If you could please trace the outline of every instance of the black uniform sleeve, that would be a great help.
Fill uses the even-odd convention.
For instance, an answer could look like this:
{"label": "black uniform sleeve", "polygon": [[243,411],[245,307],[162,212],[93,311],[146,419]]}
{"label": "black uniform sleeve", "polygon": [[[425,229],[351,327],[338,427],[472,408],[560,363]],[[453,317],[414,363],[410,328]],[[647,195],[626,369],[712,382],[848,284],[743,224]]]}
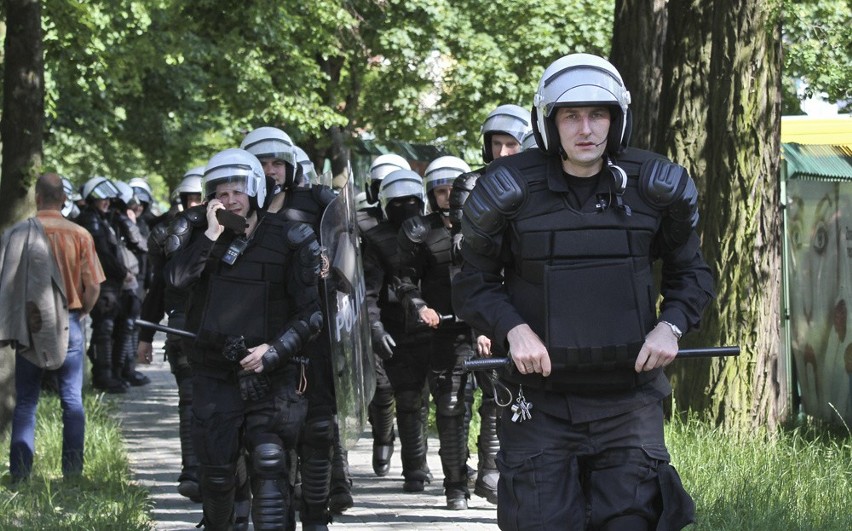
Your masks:
{"label": "black uniform sleeve", "polygon": [[385,273],[379,251],[368,236],[362,239],[363,246],[362,251],[365,285],[365,298],[367,306],[368,316],[371,323],[381,322],[381,310],[378,303],[380,294],[383,286]]}
{"label": "black uniform sleeve", "polygon": [[194,229],[187,245],[175,251],[164,267],[164,273],[166,284],[180,289],[184,289],[190,286],[200,278],[215,243],[204,235],[205,228],[199,227]]}
{"label": "black uniform sleeve", "polygon": [[715,296],[713,275],[700,250],[700,240],[694,230],[683,245],[666,251],[667,246],[662,242],[663,236],[658,234],[658,248],[662,250],[662,272],[661,289],[662,301],[660,309],[660,319],[675,324],[685,333],[699,326],[703,311]]}
{"label": "black uniform sleeve", "polygon": [[[427,262],[424,249],[418,236],[421,231],[429,229],[422,223],[410,223],[406,222],[400,230],[397,239],[400,255],[400,262],[398,276],[399,281],[395,288],[397,297],[407,312],[416,319],[421,309],[428,306],[419,290],[420,281],[424,276],[424,266]],[[408,221],[415,221],[415,217]]]}
{"label": "black uniform sleeve", "polygon": [[[140,314],[140,318],[147,321],[155,323],[159,323],[165,312],[165,304],[164,300],[165,286],[162,268],[153,275],[152,282],[143,300]],[[152,342],[155,332],[153,329],[140,327],[139,338],[140,341]]]}
{"label": "black uniform sleeve", "polygon": [[90,212],[84,212],[81,216],[81,223],[92,235],[96,251],[107,279],[119,283],[123,282],[128,271],[119,257],[115,249],[109,240],[108,228],[106,220],[100,219],[97,215]]}
{"label": "black uniform sleeve", "polygon": [[[488,239],[488,245],[472,246],[466,237],[462,242],[461,252],[464,260],[461,271],[454,277],[452,285],[452,299],[454,312],[474,329],[491,339],[494,351],[504,355],[508,348],[507,333],[515,327],[526,322],[516,309],[510,298],[504,282],[504,272],[507,267],[512,267],[504,247],[509,224],[499,232],[479,237]],[[471,192],[471,199],[475,197],[480,190],[479,186]],[[500,249],[496,253],[489,249]]]}

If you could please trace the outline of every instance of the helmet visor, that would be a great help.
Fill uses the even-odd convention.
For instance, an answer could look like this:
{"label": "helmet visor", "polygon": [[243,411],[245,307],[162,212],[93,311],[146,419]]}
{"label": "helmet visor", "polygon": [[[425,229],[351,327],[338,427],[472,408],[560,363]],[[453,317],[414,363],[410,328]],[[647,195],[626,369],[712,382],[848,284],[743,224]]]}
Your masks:
{"label": "helmet visor", "polygon": [[95,186],[90,192],[88,197],[95,199],[108,199],[120,197],[120,193],[117,187],[111,182],[106,179]]}
{"label": "helmet visor", "polygon": [[254,155],[260,160],[267,159],[281,159],[295,168],[295,153],[292,145],[290,145],[278,139],[267,139],[269,138],[256,141],[246,145],[242,148]]}
{"label": "helmet visor", "polygon": [[615,105],[622,109],[626,108],[627,101],[622,101],[628,97],[624,88],[616,77],[611,73],[603,69],[592,66],[578,67],[574,66],[556,72],[543,81],[543,87],[541,91],[542,112],[544,116],[550,117],[555,108],[568,106]]}
{"label": "helmet visor", "polygon": [[507,114],[499,114],[489,118],[483,125],[482,130],[484,134],[504,133],[512,136],[520,143],[526,131],[529,130],[530,124],[515,116]]}

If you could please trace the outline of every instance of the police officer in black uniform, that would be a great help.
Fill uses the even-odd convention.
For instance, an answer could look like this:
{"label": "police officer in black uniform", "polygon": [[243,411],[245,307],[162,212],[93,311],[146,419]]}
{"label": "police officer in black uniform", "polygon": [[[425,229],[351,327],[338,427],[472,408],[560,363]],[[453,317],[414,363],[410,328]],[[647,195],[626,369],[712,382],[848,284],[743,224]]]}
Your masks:
{"label": "police officer in black uniform", "polygon": [[[651,152],[621,148],[628,133],[629,94],[615,68],[603,58],[586,54],[571,54],[547,67],[536,92],[533,122],[539,148],[493,162],[464,205],[463,269],[454,279],[453,300],[457,314],[492,338],[495,353],[510,353],[514,363],[500,375],[513,397],[511,408],[504,408],[500,424],[498,525],[503,529],[679,529],[692,520],[694,506],[671,465],[663,435],[663,399],[672,391],[662,369],[675,358],[681,333],[696,327],[713,294],[713,277],[701,254],[695,229],[697,191],[685,169]],[[661,305],[657,313],[652,263],[662,259]]]}
{"label": "police officer in black uniform", "polygon": [[90,232],[94,240],[95,248],[107,279],[102,283],[98,300],[91,313],[92,323],[92,334],[88,353],[92,363],[92,384],[94,388],[109,393],[124,393],[127,389],[123,381],[115,376],[113,370],[114,355],[113,338],[116,321],[119,317],[119,300],[124,283],[133,279],[133,274],[125,264],[120,252],[119,237],[111,223],[109,217],[111,202],[119,196],[119,191],[111,181],[104,177],[96,176],[84,183],[81,194],[87,204],[75,221]]}
{"label": "police officer in black uniform", "polygon": [[414,171],[401,169],[392,172],[382,180],[378,198],[385,218],[374,227],[362,234],[366,300],[371,324],[372,349],[381,358],[394,394],[404,480],[403,489],[408,492],[421,492],[425,483],[431,480],[426,461],[426,441],[423,419],[424,391],[429,364],[431,332],[405,316],[404,310],[395,292],[400,264],[398,233],[404,220],[423,213],[425,202],[422,180]]}
{"label": "police officer in black uniform", "polygon": [[[295,529],[295,514],[288,474],[288,455],[297,443],[308,405],[303,394],[304,365],[298,358],[304,354],[303,347],[321,332],[322,322],[318,283],[320,249],[311,227],[266,213],[261,209],[266,195],[266,178],[257,157],[241,149],[229,149],[212,156],[205,169],[204,186],[207,198],[206,223],[195,228],[187,246],[176,251],[164,268],[168,283],[178,288],[192,289],[186,311],[186,328],[198,334],[190,353],[193,385],[193,441],[200,463],[201,489],[205,526],[209,529],[232,529],[238,460],[243,445],[249,449],[251,462],[252,518],[255,529]],[[245,230],[224,230],[228,219],[245,219]]]}
{"label": "police officer in black uniform", "polygon": [[[330,520],[329,509],[339,513],[352,506],[351,485],[345,453],[341,445],[336,420],[336,407],[329,335],[324,332],[308,346],[311,361],[308,367],[308,410],[306,423],[299,446],[299,468],[301,475],[301,503],[300,518],[304,529],[315,530],[326,529]],[[272,127],[261,127],[247,134],[240,146],[256,156],[263,167],[266,177],[274,181],[277,192],[270,201],[268,211],[281,219],[308,224],[318,234],[323,213],[336,196],[329,187],[312,184],[298,162],[295,146],[285,131]],[[335,491],[334,504],[329,508],[332,487]]]}
{"label": "police officer in black uniform", "polygon": [[399,237],[400,261],[400,282],[396,292],[407,312],[417,320],[434,329],[428,382],[436,408],[436,422],[440,443],[440,454],[444,476],[444,485],[448,508],[452,510],[466,510],[469,496],[467,462],[467,396],[471,391],[467,385],[467,374],[463,368],[463,362],[473,356],[472,331],[467,324],[454,319],[451,298],[451,278],[455,271],[453,261],[451,223],[448,216],[449,196],[453,181],[461,174],[471,170],[463,160],[453,156],[443,156],[431,162],[424,173],[424,183],[431,213],[410,218],[403,222]]}
{"label": "police officer in black uniform", "polygon": [[139,203],[130,184],[115,180],[114,184],[119,191],[119,197],[114,199],[110,210],[109,219],[118,237],[120,253],[125,263],[134,276],[123,283],[119,298],[119,310],[113,335],[113,373],[115,378],[124,381],[127,385],[138,386],[146,385],[151,382],[147,376],[136,370],[136,364],[139,333],[134,321],[139,318],[147,273],[147,255],[148,251],[147,238],[143,237],[136,220],[131,218],[133,208]]}
{"label": "police officer in black uniform", "polygon": [[[477,440],[478,452],[478,462],[474,493],[485,498],[491,503],[497,504],[497,487],[499,476],[496,464],[496,456],[499,449],[499,441],[497,436],[498,408],[494,398],[494,389],[489,378],[480,372],[469,383],[478,385],[482,391],[480,406],[478,410],[480,417],[480,429]],[[523,138],[532,131],[529,111],[517,105],[505,104],[497,107],[487,116],[481,128],[483,143],[481,148],[483,160],[486,165],[497,159],[517,153],[521,151]],[[464,173],[454,180],[450,196],[450,208],[449,212],[454,240],[454,260],[456,266],[460,266],[462,259],[459,250],[462,238],[461,230],[463,205],[478,178],[485,173],[485,166],[476,170]],[[477,353],[482,356],[490,355],[491,340],[485,335],[477,334],[476,343]]]}
{"label": "police officer in black uniform", "polygon": [[[183,208],[179,216],[177,209],[168,211],[151,229],[148,239],[149,263],[152,270],[152,282],[142,303],[141,318],[150,322],[159,322],[165,313],[168,317],[168,326],[179,329],[186,329],[185,306],[188,295],[187,291],[166,286],[163,270],[168,256],[187,243],[193,226],[200,224],[206,219],[206,212],[202,206],[202,182],[204,167],[200,166],[188,170],[175,190]],[[178,493],[197,502],[201,502],[198,478],[198,460],[192,444],[191,424],[192,420],[192,381],[188,354],[180,337],[169,333],[165,342],[165,354],[178,388],[179,435],[181,447],[181,471],[178,477]],[[139,331],[139,345],[137,349],[137,360],[146,363],[152,362],[154,329],[144,328]]]}
{"label": "police officer in black uniform", "polygon": [[[394,451],[394,400],[393,389],[386,373],[382,359],[379,355],[374,353],[374,365],[376,377],[376,390],[369,405],[368,418],[371,425],[373,442],[372,466],[375,474],[380,477],[386,476],[390,468],[390,461]],[[357,216],[359,230],[362,235],[376,226],[383,218],[378,198],[379,188],[383,179],[390,173],[399,169],[411,170],[409,163],[398,154],[388,153],[377,156],[371,164],[364,194],[364,203],[359,205]]]}

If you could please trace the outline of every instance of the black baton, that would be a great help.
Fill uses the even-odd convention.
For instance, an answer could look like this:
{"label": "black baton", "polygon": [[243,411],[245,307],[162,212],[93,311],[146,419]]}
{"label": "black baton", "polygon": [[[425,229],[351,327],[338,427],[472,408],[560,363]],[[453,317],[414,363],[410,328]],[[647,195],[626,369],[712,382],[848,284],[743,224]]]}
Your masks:
{"label": "black baton", "polygon": [[136,319],[135,324],[140,327],[147,328],[190,339],[195,339],[197,335],[188,331],[154,323],[140,319]]}
{"label": "black baton", "polygon": [[[738,356],[740,353],[740,346],[724,346],[722,347],[711,347],[683,349],[679,350],[676,359],[683,358],[698,358],[724,356]],[[467,371],[483,371],[497,369],[513,364],[511,358],[507,357],[494,357],[492,358],[483,358],[471,359],[464,362],[464,369]]]}

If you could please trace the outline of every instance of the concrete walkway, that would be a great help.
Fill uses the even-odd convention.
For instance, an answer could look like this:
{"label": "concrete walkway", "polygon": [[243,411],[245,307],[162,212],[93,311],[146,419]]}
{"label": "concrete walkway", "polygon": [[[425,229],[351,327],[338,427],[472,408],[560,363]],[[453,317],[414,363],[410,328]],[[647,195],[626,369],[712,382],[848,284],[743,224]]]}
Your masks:
{"label": "concrete walkway", "polygon": [[[177,387],[162,354],[163,337],[158,332],[154,344],[154,364],[138,368],[152,379],[152,384],[139,388],[133,388],[119,400],[123,433],[130,454],[131,466],[136,481],[150,490],[152,503],[151,516],[157,530],[194,530],[201,518],[201,507],[180,496],[176,489],[180,465],[180,450],[178,436]],[[445,507],[437,438],[429,439],[429,465],[436,478],[423,493],[411,494],[403,492],[398,447],[390,474],[382,479],[374,475],[371,464],[371,441],[366,433],[349,453],[350,470],[353,476],[353,495],[356,505],[329,525],[331,530],[354,529],[386,530],[393,529],[420,530],[496,530],[496,508],[474,494],[466,511],[447,511]]]}

